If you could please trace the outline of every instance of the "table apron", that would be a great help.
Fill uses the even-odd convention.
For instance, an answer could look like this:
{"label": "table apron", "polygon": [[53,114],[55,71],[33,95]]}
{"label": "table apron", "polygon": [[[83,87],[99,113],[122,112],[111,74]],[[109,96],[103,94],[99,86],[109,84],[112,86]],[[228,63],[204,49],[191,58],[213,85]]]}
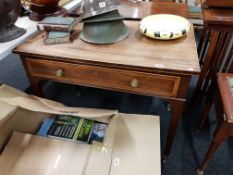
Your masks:
{"label": "table apron", "polygon": [[98,66],[69,63],[39,59],[24,57],[23,62],[29,77],[33,78],[37,78],[56,81],[75,84],[119,91],[139,94],[143,95],[156,96],[168,97],[175,98],[185,98],[184,92],[180,86],[181,82],[186,82],[183,76],[152,73],[113,68],[104,67]]}

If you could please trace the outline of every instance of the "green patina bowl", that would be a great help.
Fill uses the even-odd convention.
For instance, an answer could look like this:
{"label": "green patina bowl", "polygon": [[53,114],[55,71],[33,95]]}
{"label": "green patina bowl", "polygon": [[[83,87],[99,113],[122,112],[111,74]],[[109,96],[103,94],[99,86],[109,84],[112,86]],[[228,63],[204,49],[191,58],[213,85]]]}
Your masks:
{"label": "green patina bowl", "polygon": [[109,44],[121,41],[125,39],[129,35],[129,31],[127,27],[124,23],[123,20],[124,18],[119,14],[117,10],[113,10],[115,11],[110,12],[100,15],[84,20],[83,29],[80,35],[81,39],[87,42],[95,44]]}

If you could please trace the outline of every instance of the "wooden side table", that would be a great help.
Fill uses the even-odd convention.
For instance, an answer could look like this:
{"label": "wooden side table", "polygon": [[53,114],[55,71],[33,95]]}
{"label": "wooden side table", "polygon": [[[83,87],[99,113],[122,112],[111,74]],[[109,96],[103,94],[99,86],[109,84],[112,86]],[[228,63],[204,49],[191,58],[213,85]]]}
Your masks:
{"label": "wooden side table", "polygon": [[[233,86],[233,74],[218,73],[217,77],[217,81],[216,83],[212,83],[211,90],[208,94],[208,99],[205,110],[204,115],[201,122],[200,121],[199,130],[202,129],[202,128],[204,124],[207,119],[209,111],[213,102],[214,102],[217,116],[218,118],[218,127],[216,128],[214,136],[210,146],[206,155],[199,169],[198,170],[198,174],[200,175],[204,174],[204,170],[206,169],[208,162],[214,154],[218,147],[225,139],[226,138],[230,136],[233,136]],[[215,94],[214,96],[212,95]]]}
{"label": "wooden side table", "polygon": [[[210,9],[203,9],[204,23],[204,29],[200,41],[198,48],[198,52],[200,60],[201,72],[194,92],[193,99],[193,104],[197,99],[197,97],[202,98],[209,86],[212,79],[216,72],[228,72],[229,70],[230,64],[232,61],[233,47],[232,43],[233,25],[233,9],[214,9],[208,8]],[[227,51],[230,49],[230,52]]]}
{"label": "wooden side table", "polygon": [[[39,85],[40,81],[45,80],[50,80],[68,83],[126,92],[152,96],[158,96],[170,102],[171,106],[171,116],[166,145],[165,144],[164,159],[169,156],[177,125],[186,101],[186,95],[189,88],[189,83],[192,75],[198,75],[200,70],[196,48],[193,28],[182,38],[176,40],[166,41],[159,41],[148,38],[141,34],[138,27],[139,21],[124,21],[130,30],[130,36],[121,42],[109,45],[97,45],[86,43],[78,38],[72,43],[57,45],[44,45],[42,39],[43,33],[38,34],[13,50],[20,55],[22,60],[31,84],[34,93],[38,95],[42,94]],[[77,36],[83,28],[81,22],[76,28]],[[183,6],[185,11],[188,6]],[[172,2],[170,5],[176,7]],[[179,8],[182,12],[183,9]]]}

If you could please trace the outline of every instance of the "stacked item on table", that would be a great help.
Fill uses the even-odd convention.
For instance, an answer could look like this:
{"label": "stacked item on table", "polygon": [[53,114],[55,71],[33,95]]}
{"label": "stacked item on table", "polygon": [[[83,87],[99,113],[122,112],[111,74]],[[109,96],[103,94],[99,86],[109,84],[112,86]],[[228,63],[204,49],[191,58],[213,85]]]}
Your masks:
{"label": "stacked item on table", "polygon": [[189,18],[190,18],[193,19],[191,18],[198,19],[203,19],[202,7],[200,6],[189,6]]}
{"label": "stacked item on table", "polygon": [[94,44],[111,44],[122,41],[123,40],[127,38],[129,34],[129,30],[127,26],[125,25],[123,21],[124,17],[119,14],[118,9],[117,9],[120,4],[119,0],[106,1],[98,0],[93,1],[89,0],[85,1],[83,1],[81,19],[82,17],[83,25],[82,32],[80,33],[80,37],[83,41]]}
{"label": "stacked item on table", "polygon": [[44,39],[43,41],[45,45],[53,44],[66,43],[71,42],[72,38],[73,30],[76,25],[78,21],[76,18],[70,17],[63,17],[60,16],[56,17],[48,17],[43,20],[37,24],[37,29],[41,31],[45,31]]}

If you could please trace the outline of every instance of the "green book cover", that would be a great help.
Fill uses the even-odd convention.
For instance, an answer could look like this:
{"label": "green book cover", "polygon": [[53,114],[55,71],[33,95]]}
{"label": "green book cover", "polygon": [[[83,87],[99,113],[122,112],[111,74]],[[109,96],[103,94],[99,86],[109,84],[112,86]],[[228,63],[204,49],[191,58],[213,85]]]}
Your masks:
{"label": "green book cover", "polygon": [[61,115],[57,115],[53,123],[48,132],[48,136],[50,137],[54,137],[68,140],[73,141],[77,141],[82,142],[89,143],[89,142],[92,132],[94,124],[94,121],[92,120],[82,118],[71,116]]}
{"label": "green book cover", "polygon": [[55,119],[55,122],[60,122],[74,124],[79,124],[79,123],[82,118],[78,117],[71,116],[65,115],[57,115]]}
{"label": "green book cover", "polygon": [[81,126],[78,136],[76,140],[79,141],[87,142],[88,143],[91,136],[91,133],[94,125],[94,121],[86,119],[85,118],[82,124],[82,128]]}
{"label": "green book cover", "polygon": [[44,44],[48,45],[51,44],[67,43],[71,42],[72,38],[73,31],[68,32],[60,31],[50,31],[48,32],[45,33],[44,41],[43,39]]}
{"label": "green book cover", "polygon": [[68,32],[72,30],[75,25],[77,24],[78,20],[76,18],[70,17],[63,17],[59,16],[61,17],[48,17],[43,20],[37,24],[37,29],[41,31],[68,31]]}
{"label": "green book cover", "polygon": [[76,21],[76,18],[70,17],[63,17],[59,16],[57,17],[48,17],[41,21],[40,24],[46,24],[61,25],[70,25]]}
{"label": "green book cover", "polygon": [[53,123],[49,129],[48,134],[48,136],[53,137],[55,137],[65,139],[72,140],[74,137],[77,127],[78,126],[81,119],[82,118],[77,117],[61,115],[57,115]]}
{"label": "green book cover", "polygon": [[59,122],[54,122],[48,132],[48,136],[53,137],[55,137],[65,139],[72,140],[76,130],[77,126],[78,125],[65,123]]}
{"label": "green book cover", "polygon": [[70,32],[63,32],[55,31],[51,31],[49,32],[48,32],[46,37],[47,39],[62,38],[70,37]]}
{"label": "green book cover", "polygon": [[189,12],[192,13],[202,13],[202,11],[201,7],[197,6],[189,6]]}

